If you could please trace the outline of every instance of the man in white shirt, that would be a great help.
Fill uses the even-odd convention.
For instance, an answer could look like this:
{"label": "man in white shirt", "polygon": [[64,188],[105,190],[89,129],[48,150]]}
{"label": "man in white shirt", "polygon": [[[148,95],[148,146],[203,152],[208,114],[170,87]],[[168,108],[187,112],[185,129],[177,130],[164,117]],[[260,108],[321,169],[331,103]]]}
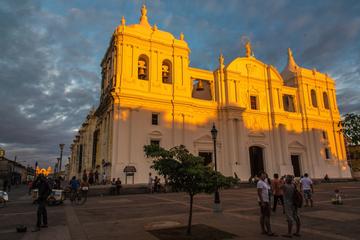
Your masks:
{"label": "man in white shirt", "polygon": [[301,189],[303,192],[306,203],[305,202],[305,207],[309,206],[308,203],[310,200],[310,206],[313,207],[313,205],[312,194],[314,193],[313,184],[312,180],[309,177],[307,173],[305,173],[303,178],[300,180],[301,188]]}
{"label": "man in white shirt", "polygon": [[265,234],[269,236],[275,236],[271,229],[270,222],[270,201],[269,196],[270,186],[265,182],[266,174],[265,172],[260,172],[258,176],[259,177],[259,181],[257,183],[258,203],[259,202],[261,213],[260,220],[260,224],[262,232],[262,234]]}

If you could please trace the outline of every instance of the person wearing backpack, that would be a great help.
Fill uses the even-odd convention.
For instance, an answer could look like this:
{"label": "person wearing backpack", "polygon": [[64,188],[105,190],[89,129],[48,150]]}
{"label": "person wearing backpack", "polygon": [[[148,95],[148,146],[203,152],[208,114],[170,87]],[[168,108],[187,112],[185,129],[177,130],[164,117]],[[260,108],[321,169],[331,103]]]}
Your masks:
{"label": "person wearing backpack", "polygon": [[[293,180],[293,176],[287,175],[289,176],[286,176],[285,184],[282,185],[284,200],[285,213],[288,224],[288,233],[284,235],[281,236],[286,237],[291,239],[292,235],[296,236],[300,236],[300,230],[301,224],[300,219],[298,213],[298,207],[301,207],[302,202],[302,198],[298,199],[301,195],[299,191],[297,189],[295,184]],[[294,222],[296,225],[296,233],[292,234],[292,230]]]}
{"label": "person wearing backpack", "polygon": [[[46,203],[47,199],[51,192],[51,189],[49,184],[46,178],[43,174],[40,174],[36,180],[33,185],[33,189],[38,189],[38,197],[37,202],[38,206],[37,213],[37,221],[35,229],[31,230],[34,232],[40,231],[40,227],[42,227],[47,228],[48,226],[47,216]],[[43,223],[43,225],[41,225],[41,219]]]}

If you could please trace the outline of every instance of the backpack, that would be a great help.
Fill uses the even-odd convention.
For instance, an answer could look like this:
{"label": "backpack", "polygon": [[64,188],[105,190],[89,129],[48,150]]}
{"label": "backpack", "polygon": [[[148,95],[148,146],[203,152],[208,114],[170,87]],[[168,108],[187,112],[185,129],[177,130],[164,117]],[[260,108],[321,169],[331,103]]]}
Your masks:
{"label": "backpack", "polygon": [[303,204],[303,197],[302,195],[298,190],[295,184],[294,183],[294,187],[293,202],[294,206],[298,208],[301,208]]}

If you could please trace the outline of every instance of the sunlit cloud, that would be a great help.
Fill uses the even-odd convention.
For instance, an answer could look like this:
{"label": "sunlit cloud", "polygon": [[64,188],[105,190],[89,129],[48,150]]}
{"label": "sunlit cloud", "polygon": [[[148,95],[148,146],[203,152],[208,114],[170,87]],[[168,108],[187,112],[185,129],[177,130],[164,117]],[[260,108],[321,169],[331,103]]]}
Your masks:
{"label": "sunlit cloud", "polygon": [[[142,1],[94,0],[64,1],[26,0],[22,1],[4,0],[0,5],[0,95],[2,100],[0,104],[0,146],[6,148],[8,157],[17,157],[31,162],[38,161],[55,163],[59,153],[58,143],[66,143],[64,158],[68,156],[70,143],[92,106],[97,106],[101,79],[100,63],[115,27],[120,24],[121,16],[125,16],[127,24],[138,23]],[[336,80],[338,104],[341,112],[360,111],[360,43],[360,1],[339,1],[335,0],[321,1],[305,0],[296,4],[287,0],[230,0],[226,1],[214,0],[185,0],[180,2],[176,1],[148,1],[148,17],[151,24],[156,23],[161,30],[168,31],[177,37],[183,32],[191,50],[191,66],[213,70],[217,68],[219,53],[223,52],[226,64],[236,57],[244,55],[243,45],[248,40],[252,41],[255,57],[267,64],[271,64],[281,71],[286,63],[286,48],[292,47],[296,61],[299,65],[327,73]]]}

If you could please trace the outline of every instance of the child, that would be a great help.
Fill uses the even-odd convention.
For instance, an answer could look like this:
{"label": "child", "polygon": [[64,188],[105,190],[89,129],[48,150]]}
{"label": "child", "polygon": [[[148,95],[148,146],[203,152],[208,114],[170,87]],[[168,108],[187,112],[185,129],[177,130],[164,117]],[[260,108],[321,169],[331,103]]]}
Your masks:
{"label": "child", "polygon": [[340,195],[340,191],[337,189],[334,190],[335,196],[335,198],[332,198],[332,204],[338,205],[342,205],[343,203],[342,204],[342,199]]}

